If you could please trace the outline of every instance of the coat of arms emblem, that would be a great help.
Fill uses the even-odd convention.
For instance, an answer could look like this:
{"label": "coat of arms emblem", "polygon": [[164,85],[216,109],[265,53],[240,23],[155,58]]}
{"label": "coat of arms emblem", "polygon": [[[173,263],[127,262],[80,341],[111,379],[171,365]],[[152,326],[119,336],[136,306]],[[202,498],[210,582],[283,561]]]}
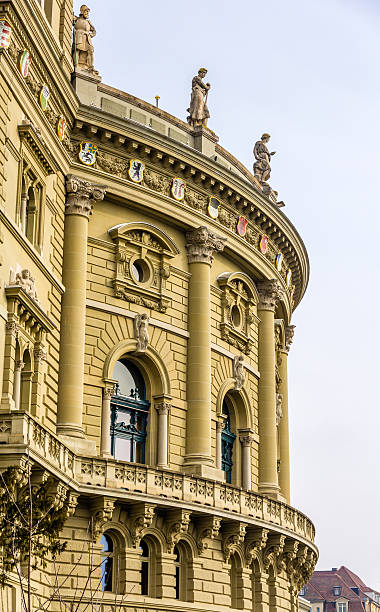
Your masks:
{"label": "coat of arms emblem", "polygon": [[96,161],[96,155],[98,151],[98,147],[91,142],[87,141],[80,142],[79,160],[84,164],[88,166],[92,166]]}
{"label": "coat of arms emblem", "polygon": [[185,182],[180,178],[173,178],[173,180],[171,190],[173,197],[178,201],[182,201],[184,197],[185,187]]}
{"label": "coat of arms emblem", "polygon": [[289,269],[286,276],[286,282],[288,289],[290,286],[292,277],[292,273],[290,269]]}
{"label": "coat of arms emblem", "polygon": [[50,97],[50,92],[49,87],[45,84],[44,83],[41,90],[39,99],[42,110],[44,111],[47,109],[49,97]]}
{"label": "coat of arms emblem", "polygon": [[219,211],[220,201],[216,198],[210,195],[208,207],[208,212],[209,216],[215,219],[218,217]]}
{"label": "coat of arms emblem", "polygon": [[31,61],[31,57],[29,52],[25,48],[20,58],[20,62],[19,64],[21,73],[24,78],[26,78],[28,74]]}
{"label": "coat of arms emblem", "polygon": [[239,218],[237,224],[237,232],[240,236],[244,237],[246,233],[247,226],[248,220],[247,218],[243,216],[239,216]]}
{"label": "coat of arms emblem", "polygon": [[0,49],[6,49],[9,47],[11,34],[12,30],[11,26],[4,18],[0,18]]}
{"label": "coat of arms emblem", "polygon": [[268,246],[269,237],[267,235],[263,234],[261,237],[259,245],[260,251],[264,254],[266,254]]}
{"label": "coat of arms emblem", "polygon": [[276,269],[279,271],[281,271],[283,260],[283,254],[280,252],[279,252],[276,257],[276,263],[275,261],[276,267]]}
{"label": "coat of arms emblem", "polygon": [[145,167],[144,163],[140,160],[136,159],[131,159],[129,168],[128,172],[130,179],[134,182],[138,183],[142,182]]}
{"label": "coat of arms emblem", "polygon": [[64,116],[62,115],[61,115],[58,120],[57,127],[57,134],[60,140],[63,141],[65,137],[65,134],[67,126],[67,122]]}

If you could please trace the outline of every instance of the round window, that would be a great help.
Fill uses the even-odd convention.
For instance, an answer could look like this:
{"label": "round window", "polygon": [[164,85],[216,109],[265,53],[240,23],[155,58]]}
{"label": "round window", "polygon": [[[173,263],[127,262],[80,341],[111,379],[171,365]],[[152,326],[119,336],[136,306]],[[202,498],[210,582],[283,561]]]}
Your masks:
{"label": "round window", "polygon": [[231,310],[231,319],[233,324],[236,328],[240,327],[241,323],[241,316],[240,309],[237,307],[239,306],[234,305]]}
{"label": "round window", "polygon": [[150,272],[149,268],[146,262],[142,259],[138,259],[133,262],[131,268],[133,277],[136,282],[140,283],[144,283],[149,280]]}

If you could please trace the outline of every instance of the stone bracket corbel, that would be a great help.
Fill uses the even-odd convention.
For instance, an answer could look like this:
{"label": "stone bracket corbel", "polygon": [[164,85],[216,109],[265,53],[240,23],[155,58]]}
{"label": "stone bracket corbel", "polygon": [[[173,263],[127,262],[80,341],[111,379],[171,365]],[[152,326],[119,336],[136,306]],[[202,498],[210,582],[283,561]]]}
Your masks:
{"label": "stone bracket corbel", "polygon": [[244,542],[246,531],[248,525],[237,520],[236,522],[224,524],[222,532],[223,534],[222,547],[224,559],[225,563],[229,562],[232,553],[238,546]]}
{"label": "stone bracket corbel", "polygon": [[207,540],[213,540],[218,534],[220,530],[221,520],[219,517],[214,516],[210,516],[199,519],[196,524],[197,530],[197,546],[199,554],[202,555],[207,548],[208,548],[208,544]]}
{"label": "stone bracket corbel", "polygon": [[115,501],[113,498],[105,497],[98,497],[92,501],[91,506],[91,534],[93,541],[96,541],[101,532],[103,526],[106,522],[111,521],[115,505]]}
{"label": "stone bracket corbel", "polygon": [[144,534],[144,530],[151,526],[155,517],[156,504],[140,503],[135,505],[134,505],[129,513],[129,517],[128,521],[129,525],[129,529],[133,546],[137,548],[141,539]]}
{"label": "stone bracket corbel", "polygon": [[271,565],[276,568],[278,558],[282,555],[284,548],[285,544],[286,536],[279,534],[271,534],[268,539],[268,541],[264,551],[263,558],[263,564],[266,571]]}
{"label": "stone bracket corbel", "polygon": [[165,534],[167,545],[167,552],[172,553],[175,545],[183,534],[187,532],[190,522],[191,512],[187,510],[181,509],[175,509],[177,510],[172,510],[167,513],[165,519],[165,523],[166,527]]}
{"label": "stone bracket corbel", "polygon": [[266,546],[268,538],[269,530],[264,528],[260,528],[256,529],[250,529],[247,534],[246,541],[245,551],[246,567],[250,567],[255,558],[257,558],[260,553]]}

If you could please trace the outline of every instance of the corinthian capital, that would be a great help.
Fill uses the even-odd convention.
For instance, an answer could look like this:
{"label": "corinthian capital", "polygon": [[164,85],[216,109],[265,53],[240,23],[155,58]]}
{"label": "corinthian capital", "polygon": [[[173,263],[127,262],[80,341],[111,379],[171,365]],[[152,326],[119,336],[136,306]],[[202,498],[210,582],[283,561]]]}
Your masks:
{"label": "corinthian capital", "polygon": [[292,344],[295,331],[295,325],[290,325],[285,328],[285,349],[287,353],[289,352],[291,344]]}
{"label": "corinthian capital", "polygon": [[225,245],[226,239],[219,236],[209,231],[206,226],[202,226],[194,230],[186,233],[186,237],[187,241],[186,245],[189,263],[206,263],[210,265],[212,264],[214,251],[223,251]]}
{"label": "corinthian capital", "polygon": [[258,310],[271,310],[274,312],[277,302],[282,298],[284,294],[284,290],[281,286],[280,282],[276,279],[272,279],[257,283],[257,286],[259,294],[259,301]]}
{"label": "corinthian capital", "polygon": [[72,214],[84,216],[88,218],[92,213],[94,201],[103,200],[107,188],[105,185],[101,185],[84,180],[72,174],[67,176],[66,183],[67,198],[65,211],[66,215]]}

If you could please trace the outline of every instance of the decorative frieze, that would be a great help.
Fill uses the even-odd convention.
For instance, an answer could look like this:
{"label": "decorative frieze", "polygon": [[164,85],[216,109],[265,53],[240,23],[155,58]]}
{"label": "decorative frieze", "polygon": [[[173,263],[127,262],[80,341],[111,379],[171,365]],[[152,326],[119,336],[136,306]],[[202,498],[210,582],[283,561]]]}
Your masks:
{"label": "decorative frieze", "polygon": [[215,251],[219,252],[223,251],[227,239],[219,236],[210,231],[206,226],[202,226],[194,230],[186,233],[186,246],[189,264],[196,263],[205,263],[211,265],[213,260],[213,255]]}
{"label": "decorative frieze", "polygon": [[107,187],[105,185],[101,185],[84,180],[72,174],[67,176],[66,182],[67,198],[66,200],[65,215],[81,215],[88,218],[92,213],[92,209],[95,201],[103,200],[104,198]]}

